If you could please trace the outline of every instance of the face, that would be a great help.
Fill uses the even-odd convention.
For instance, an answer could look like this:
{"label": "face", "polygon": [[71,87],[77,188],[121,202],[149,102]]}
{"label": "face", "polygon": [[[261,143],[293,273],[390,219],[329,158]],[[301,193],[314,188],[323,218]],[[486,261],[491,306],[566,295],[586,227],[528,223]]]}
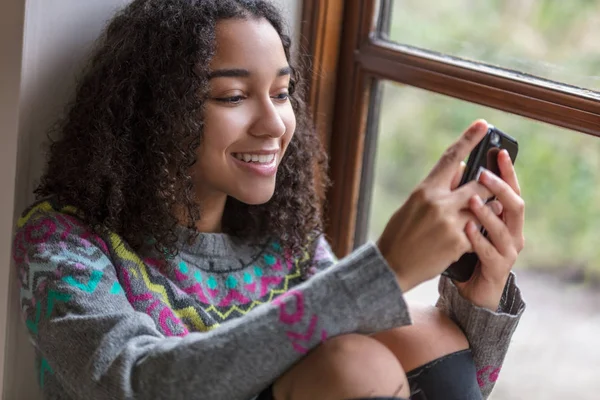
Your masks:
{"label": "face", "polygon": [[211,72],[209,98],[206,103],[204,117],[205,125],[202,143],[198,150],[198,161],[194,167],[193,175],[199,199],[231,196],[246,204],[263,204],[273,196],[278,166],[294,133],[296,123],[294,114],[288,95],[290,72],[280,37],[270,23],[263,19],[234,19],[218,22],[216,31],[217,49],[209,67]]}

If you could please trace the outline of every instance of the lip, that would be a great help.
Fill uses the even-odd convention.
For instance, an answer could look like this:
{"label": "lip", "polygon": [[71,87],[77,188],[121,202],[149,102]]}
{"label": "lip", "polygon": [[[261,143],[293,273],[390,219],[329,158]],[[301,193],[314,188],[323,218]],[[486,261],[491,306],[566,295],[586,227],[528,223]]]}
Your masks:
{"label": "lip", "polygon": [[[232,158],[235,164],[241,169],[246,171],[257,175],[263,177],[271,177],[275,175],[277,171],[278,167],[278,159],[277,155],[273,159],[269,164],[249,163],[238,159],[232,154]],[[247,152],[250,154],[262,154],[260,155],[276,154],[279,152],[267,151],[269,152]]]}
{"label": "lip", "polygon": [[262,149],[258,150],[238,151],[232,152],[232,154],[252,154],[263,155],[278,154],[280,151],[280,149]]}

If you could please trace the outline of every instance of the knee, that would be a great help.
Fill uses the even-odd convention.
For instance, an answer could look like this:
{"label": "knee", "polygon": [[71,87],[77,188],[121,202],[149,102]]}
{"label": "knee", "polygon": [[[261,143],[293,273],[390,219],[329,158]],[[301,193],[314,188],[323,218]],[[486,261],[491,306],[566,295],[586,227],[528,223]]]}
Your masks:
{"label": "knee", "polygon": [[349,334],[332,338],[331,340],[327,341],[315,350],[315,356],[321,360],[329,369],[340,375],[342,379],[366,377],[373,374],[373,377],[379,377],[387,375],[396,377],[404,374],[401,364],[389,349],[379,342],[367,336],[356,334]]}
{"label": "knee", "polygon": [[469,348],[469,344],[462,330],[445,314],[439,308],[428,305],[415,305],[410,305],[410,311],[414,321],[414,331],[422,336],[422,339],[427,345],[434,346],[441,352],[448,353],[464,350]]}
{"label": "knee", "polygon": [[396,396],[409,398],[409,388],[405,373],[399,361],[389,349],[378,341],[366,336],[355,334],[350,334],[332,338],[322,344],[310,353],[278,380],[274,386],[275,399],[311,399],[316,398],[329,399],[352,398],[382,396]]}
{"label": "knee", "polygon": [[375,335],[376,339],[380,341],[394,353],[407,371],[414,369],[429,362],[449,354],[469,348],[469,344],[463,332],[455,323],[436,307],[419,305],[410,305],[410,311],[413,321],[413,325],[395,329]]}

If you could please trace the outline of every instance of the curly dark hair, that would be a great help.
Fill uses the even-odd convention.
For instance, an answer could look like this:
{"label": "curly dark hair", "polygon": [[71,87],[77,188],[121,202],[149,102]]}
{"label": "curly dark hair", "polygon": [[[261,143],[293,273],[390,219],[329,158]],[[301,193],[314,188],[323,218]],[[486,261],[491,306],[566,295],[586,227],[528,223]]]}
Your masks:
{"label": "curly dark hair", "polygon": [[197,235],[195,226],[201,215],[189,171],[196,161],[196,150],[202,141],[203,125],[202,109],[208,93],[209,62],[215,51],[215,30],[217,22],[224,19],[264,18],[270,22],[280,36],[292,73],[289,91],[298,126],[279,168],[274,195],[265,205],[249,205],[228,197],[222,223],[224,232],[245,240],[275,238],[292,251],[301,250],[313,235],[322,233],[321,202],[319,185],[326,185],[324,172],[326,159],[321,143],[312,126],[305,106],[299,73],[290,56],[291,39],[284,33],[284,23],[278,10],[265,0],[135,0],[113,18],[101,36],[92,57],[77,86],[76,93],[65,114],[49,132],[50,144],[47,168],[35,192],[37,198],[54,197],[61,203],[75,206],[86,223],[95,228],[119,233],[133,249],[138,249],[151,239],[160,250],[176,253],[178,210],[182,210],[188,227]]}

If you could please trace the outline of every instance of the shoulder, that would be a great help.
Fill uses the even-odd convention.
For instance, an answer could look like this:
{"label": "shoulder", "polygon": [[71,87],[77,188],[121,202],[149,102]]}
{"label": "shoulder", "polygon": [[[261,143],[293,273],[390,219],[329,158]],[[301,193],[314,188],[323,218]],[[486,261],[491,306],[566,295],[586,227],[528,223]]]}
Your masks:
{"label": "shoulder", "polygon": [[62,221],[69,221],[83,229],[91,231],[92,229],[84,225],[81,212],[71,205],[60,204],[55,198],[51,197],[37,201],[32,204],[23,211],[17,221],[16,226],[17,231],[35,225],[45,222],[47,224],[54,220],[58,223]]}
{"label": "shoulder", "polygon": [[13,244],[13,256],[17,262],[26,252],[32,255],[36,253],[53,253],[69,251],[79,248],[83,248],[89,251],[92,247],[108,254],[108,249],[105,242],[90,227],[86,225],[80,217],[80,213],[73,206],[61,205],[52,199],[46,199],[37,202],[28,207],[21,215],[17,221]]}

